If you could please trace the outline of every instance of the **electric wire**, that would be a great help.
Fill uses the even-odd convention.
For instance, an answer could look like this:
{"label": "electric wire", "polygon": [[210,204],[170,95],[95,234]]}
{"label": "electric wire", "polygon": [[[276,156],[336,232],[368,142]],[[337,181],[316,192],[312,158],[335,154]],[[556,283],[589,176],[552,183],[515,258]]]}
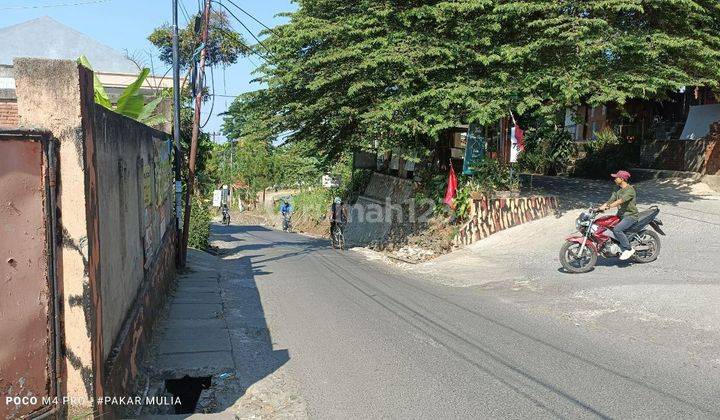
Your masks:
{"label": "electric wire", "polygon": [[212,115],[214,109],[215,103],[215,97],[216,95],[214,94],[215,90],[214,77],[213,67],[209,66],[211,78],[211,92],[213,92],[209,95],[212,97],[211,107],[206,120],[201,126],[201,129],[205,127],[208,123]]}
{"label": "electric wire", "polygon": [[187,10],[182,1],[183,0],[179,0],[178,3],[180,7],[182,13],[186,20],[186,23],[191,21],[190,16]]}
{"label": "electric wire", "polygon": [[[273,54],[270,50],[244,23],[242,20],[241,20],[228,8],[224,4],[220,3],[216,0],[210,0],[213,2],[223,7],[231,16],[237,20],[240,24],[252,37],[259,45],[263,47],[268,54]],[[265,57],[262,58],[266,59]]]}
{"label": "electric wire", "polygon": [[227,0],[230,4],[234,6],[238,9],[243,13],[250,17],[252,19],[270,32],[273,33],[273,29],[269,27],[262,22],[254,16],[241,7],[231,0]]}

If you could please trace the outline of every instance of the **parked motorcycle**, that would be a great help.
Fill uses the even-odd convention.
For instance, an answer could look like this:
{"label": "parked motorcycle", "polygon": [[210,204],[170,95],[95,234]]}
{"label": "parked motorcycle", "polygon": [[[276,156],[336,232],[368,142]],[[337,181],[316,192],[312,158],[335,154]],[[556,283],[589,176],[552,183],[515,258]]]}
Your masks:
{"label": "parked motorcycle", "polygon": [[[623,252],[611,229],[620,222],[620,218],[614,215],[601,217],[602,211],[592,208],[580,214],[575,223],[580,235],[569,236],[560,251],[560,261],[564,269],[571,273],[584,273],[593,269],[599,256],[606,258],[617,257]],[[641,212],[638,217],[638,222],[625,232],[635,252],[632,259],[636,263],[650,263],[658,258],[661,246],[659,234],[666,235],[661,228],[663,224],[661,220],[657,218],[659,207],[653,206],[648,210]]]}

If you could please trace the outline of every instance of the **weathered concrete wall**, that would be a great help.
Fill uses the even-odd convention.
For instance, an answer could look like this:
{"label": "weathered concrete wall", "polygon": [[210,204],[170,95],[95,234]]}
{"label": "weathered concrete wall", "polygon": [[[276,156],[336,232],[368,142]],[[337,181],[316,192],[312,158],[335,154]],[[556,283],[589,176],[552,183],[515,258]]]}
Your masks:
{"label": "weathered concrete wall", "polygon": [[103,359],[107,358],[143,282],[145,269],[153,263],[158,252],[165,244],[161,240],[167,230],[173,226],[171,195],[172,181],[167,135],[99,106],[95,106],[94,123],[97,151],[100,233],[101,239],[100,247],[102,285],[101,292],[103,303]]}
{"label": "weathered concrete wall", "polygon": [[[140,363],[150,341],[153,326],[160,314],[171,289],[175,274],[176,250],[178,238],[177,229],[168,229],[163,240],[163,246],[156,255],[150,267],[146,270],[145,279],[138,290],[136,298],[125,320],[105,365],[106,380],[105,387],[106,395],[123,396],[135,396],[141,391],[138,387],[138,376]],[[112,407],[117,412],[124,407]]]}
{"label": "weathered concrete wall", "polygon": [[406,201],[411,198],[415,190],[416,185],[413,181],[378,173],[373,173],[369,183],[364,192],[358,199],[356,203],[350,210],[350,220],[344,231],[346,243],[351,246],[363,246],[373,243],[383,242],[388,236],[394,224],[399,223],[409,215],[400,208]]}
{"label": "weathered concrete wall", "polygon": [[712,123],[707,137],[699,140],[681,140],[647,141],[642,145],[641,154],[641,163],[644,168],[678,171],[688,171],[701,173],[709,175],[720,175],[720,122]]}
{"label": "weathered concrete wall", "polygon": [[64,327],[64,356],[67,379],[64,385],[66,394],[90,404],[94,396],[102,394],[100,360],[92,356],[102,353],[99,340],[101,320],[99,293],[99,246],[94,214],[91,209],[96,207],[96,172],[94,164],[94,147],[92,135],[92,124],[87,123],[93,112],[92,74],[71,61],[53,60],[15,59],[14,67],[17,101],[21,127],[48,129],[59,142],[59,164],[58,225],[62,235],[62,249],[59,254],[57,271],[62,295],[62,320]]}
{"label": "weathered concrete wall", "polygon": [[502,230],[550,215],[558,208],[558,198],[553,196],[530,196],[526,197],[498,198],[488,198],[472,199],[469,221],[461,227],[453,242],[457,246],[468,245]]}
{"label": "weathered concrete wall", "polygon": [[[177,239],[172,201],[172,172],[167,135],[93,104],[93,73],[70,61],[30,59],[17,59],[14,63],[17,102],[21,127],[46,130],[59,142],[58,226],[62,234],[62,249],[59,253],[57,270],[62,298],[60,315],[64,326],[64,358],[67,377],[63,384],[65,396],[73,397],[78,405],[91,406],[100,397],[134,395],[133,387],[139,361],[150,330],[173,278]],[[94,405],[96,414],[110,409]]]}

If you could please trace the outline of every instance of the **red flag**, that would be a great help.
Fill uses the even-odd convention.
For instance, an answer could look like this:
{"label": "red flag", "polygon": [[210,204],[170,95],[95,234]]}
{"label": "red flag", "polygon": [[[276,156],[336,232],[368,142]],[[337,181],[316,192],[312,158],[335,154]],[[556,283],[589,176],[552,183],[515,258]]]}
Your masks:
{"label": "red flag", "polygon": [[516,122],[515,126],[515,130],[514,134],[517,142],[517,146],[519,151],[522,152],[525,150],[524,139],[524,132]]}
{"label": "red flag", "polygon": [[452,208],[454,208],[454,199],[457,194],[457,179],[452,162],[450,165],[450,171],[448,181],[448,185],[446,191],[444,202],[446,204]]}

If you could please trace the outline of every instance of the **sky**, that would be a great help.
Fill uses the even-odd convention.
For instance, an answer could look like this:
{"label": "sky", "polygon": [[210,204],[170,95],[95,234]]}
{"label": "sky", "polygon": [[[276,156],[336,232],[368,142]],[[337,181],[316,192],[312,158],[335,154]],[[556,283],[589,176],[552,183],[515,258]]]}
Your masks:
{"label": "sky", "polygon": [[[154,28],[164,23],[170,23],[172,18],[172,0],[0,0],[0,28],[44,16],[48,16],[119,51],[127,51],[130,55],[140,58],[149,67],[152,59],[155,74],[162,75],[168,67],[159,61],[157,49],[146,39]],[[245,92],[258,89],[260,85],[250,83],[253,78],[252,72],[260,61],[256,55],[248,58],[240,58],[237,63],[223,70],[218,69],[214,72],[216,94],[233,96]],[[232,0],[270,28],[287,20],[274,15],[294,10],[297,6],[289,0]],[[222,123],[222,117],[217,116],[228,108],[233,99],[225,97],[216,97],[213,112],[204,131],[217,134],[216,141],[221,142],[225,139],[219,134]],[[238,11],[236,16],[257,35],[263,29],[260,25]],[[200,0],[179,0],[190,15],[200,9]],[[233,20],[233,26],[250,44],[255,42],[240,24]],[[210,108],[210,100],[203,106],[203,122]],[[180,27],[186,22],[183,12],[179,11]],[[234,8],[226,1],[228,8]]]}

